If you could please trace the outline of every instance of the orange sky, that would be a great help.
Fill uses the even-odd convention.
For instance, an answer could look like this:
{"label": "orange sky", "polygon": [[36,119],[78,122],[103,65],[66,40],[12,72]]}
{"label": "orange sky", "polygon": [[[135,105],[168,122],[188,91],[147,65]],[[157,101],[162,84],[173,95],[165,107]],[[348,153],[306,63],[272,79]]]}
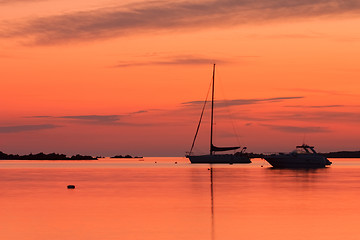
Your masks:
{"label": "orange sky", "polygon": [[[318,151],[359,150],[360,134],[359,121],[360,59],[360,4],[356,1],[282,1],[278,0],[234,1],[163,1],[149,3],[145,1],[107,1],[13,0],[0,0],[0,86],[1,90],[0,150],[8,153],[51,152],[76,153],[109,156],[116,154],[127,154],[149,156],[182,156],[190,147],[202,106],[194,102],[204,100],[211,77],[212,63],[217,62],[216,85],[216,100],[227,100],[228,109],[218,105],[216,116],[215,144],[223,145],[240,144],[252,152],[287,151],[304,141],[317,146]],[[208,127],[205,120],[196,150],[206,154],[208,147]],[[234,127],[238,134],[237,138],[231,137]]]}

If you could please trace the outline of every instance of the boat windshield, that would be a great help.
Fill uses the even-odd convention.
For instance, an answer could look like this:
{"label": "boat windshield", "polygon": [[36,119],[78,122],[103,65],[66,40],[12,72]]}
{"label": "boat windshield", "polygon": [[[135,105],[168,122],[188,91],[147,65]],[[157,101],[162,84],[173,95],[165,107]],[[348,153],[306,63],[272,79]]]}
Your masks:
{"label": "boat windshield", "polygon": [[307,151],[303,148],[296,148],[296,149],[292,151],[292,153],[301,154],[305,154],[310,152],[308,151]]}

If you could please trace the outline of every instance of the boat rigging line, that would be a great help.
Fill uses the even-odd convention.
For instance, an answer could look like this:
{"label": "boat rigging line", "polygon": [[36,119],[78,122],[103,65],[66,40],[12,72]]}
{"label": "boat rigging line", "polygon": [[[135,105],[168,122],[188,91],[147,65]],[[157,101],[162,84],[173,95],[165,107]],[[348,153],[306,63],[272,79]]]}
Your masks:
{"label": "boat rigging line", "polygon": [[203,107],[201,113],[199,122],[197,126],[196,132],[193,140],[191,148],[189,152],[189,154],[190,156],[194,147],[195,142],[199,131],[203,115],[206,105],[212,84],[212,80],[211,80],[206,96]]}

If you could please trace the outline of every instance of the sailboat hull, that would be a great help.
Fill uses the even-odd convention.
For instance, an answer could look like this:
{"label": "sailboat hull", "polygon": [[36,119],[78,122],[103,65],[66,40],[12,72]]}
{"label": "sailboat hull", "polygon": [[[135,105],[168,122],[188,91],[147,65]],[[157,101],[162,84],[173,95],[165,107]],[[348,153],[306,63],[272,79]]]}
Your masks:
{"label": "sailboat hull", "polygon": [[207,164],[211,163],[218,164],[230,164],[247,163],[251,163],[250,159],[247,155],[243,154],[218,154],[216,155],[202,155],[186,156],[190,161],[191,163],[196,164]]}

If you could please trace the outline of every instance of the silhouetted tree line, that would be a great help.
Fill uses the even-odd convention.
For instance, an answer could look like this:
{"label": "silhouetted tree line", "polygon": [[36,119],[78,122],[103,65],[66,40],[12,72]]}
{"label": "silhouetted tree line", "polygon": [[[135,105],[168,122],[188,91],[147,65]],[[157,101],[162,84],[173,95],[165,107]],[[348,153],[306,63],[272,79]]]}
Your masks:
{"label": "silhouetted tree line", "polygon": [[61,154],[53,153],[45,154],[42,152],[35,154],[29,153],[31,154],[25,155],[11,154],[7,154],[0,151],[0,159],[3,160],[96,160],[98,159],[91,156],[84,156],[79,154],[69,157],[68,158],[65,154]]}
{"label": "silhouetted tree line", "polygon": [[134,157],[130,155],[124,155],[126,156],[120,155],[116,155],[112,157],[109,158],[143,158],[141,157],[136,157],[138,156]]}
{"label": "silhouetted tree line", "polygon": [[134,157],[130,155],[123,155],[125,156],[121,155],[116,155],[112,157],[109,158],[144,158],[141,156],[136,156]]}
{"label": "silhouetted tree line", "polygon": [[328,158],[360,158],[360,151],[341,151],[337,152],[323,153],[322,154],[322,155]]}
{"label": "silhouetted tree line", "polygon": [[130,155],[126,155],[124,156],[120,155],[116,155],[110,158],[134,158]]}

